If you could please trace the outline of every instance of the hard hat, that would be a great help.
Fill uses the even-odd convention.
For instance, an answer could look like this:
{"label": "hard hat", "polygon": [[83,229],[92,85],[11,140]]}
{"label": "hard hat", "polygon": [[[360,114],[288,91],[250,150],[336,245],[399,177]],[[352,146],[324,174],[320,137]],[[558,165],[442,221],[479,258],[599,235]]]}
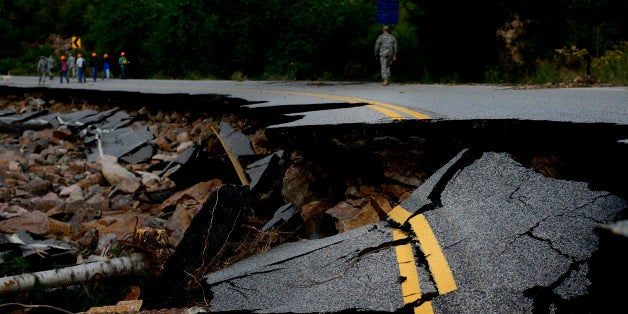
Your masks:
{"label": "hard hat", "polygon": [[121,52],[121,56],[124,56],[126,54],[123,52]]}
{"label": "hard hat", "polygon": [[96,56],[98,55],[94,52],[93,51],[92,56],[96,57],[94,56]]}
{"label": "hard hat", "polygon": [[103,55],[106,59],[108,56],[108,54],[106,53]]}
{"label": "hard hat", "polygon": [[62,55],[60,58],[61,60],[65,60],[65,56]]}

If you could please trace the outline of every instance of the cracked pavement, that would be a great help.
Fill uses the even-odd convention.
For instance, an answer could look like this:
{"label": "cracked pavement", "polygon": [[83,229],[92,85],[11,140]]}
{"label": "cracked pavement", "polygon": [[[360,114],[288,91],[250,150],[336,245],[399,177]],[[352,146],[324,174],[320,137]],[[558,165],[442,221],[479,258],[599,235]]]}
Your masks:
{"label": "cracked pavement", "polygon": [[[204,277],[213,294],[212,310],[221,311],[243,310],[262,313],[279,312],[332,312],[350,309],[365,311],[396,311],[428,305],[436,312],[456,312],[463,308],[470,312],[523,312],[550,311],[552,307],[585,297],[592,283],[586,275],[591,257],[599,244],[594,229],[599,225],[612,223],[627,206],[626,201],[605,191],[593,191],[583,182],[551,179],[521,165],[505,153],[489,152],[480,153],[464,150],[439,170],[399,206],[407,211],[406,220],[396,218],[326,238],[285,244]],[[405,305],[402,296],[399,268],[393,245],[402,245],[404,241],[392,242],[393,232],[399,228],[411,235],[421,292],[418,300]],[[418,234],[424,231],[410,228],[407,222],[418,215],[424,216],[434,233],[455,281],[455,290],[440,294],[436,269],[444,265],[430,264]],[[378,244],[380,248],[356,260],[356,253]]]}

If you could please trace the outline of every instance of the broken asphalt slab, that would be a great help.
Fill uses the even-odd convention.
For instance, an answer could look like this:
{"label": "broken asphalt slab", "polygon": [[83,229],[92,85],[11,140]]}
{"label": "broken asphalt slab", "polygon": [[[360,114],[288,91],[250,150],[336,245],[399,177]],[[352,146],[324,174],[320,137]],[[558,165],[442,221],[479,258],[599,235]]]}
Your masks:
{"label": "broken asphalt slab", "polygon": [[224,185],[212,193],[192,220],[176,250],[168,260],[163,270],[152,286],[153,291],[147,294],[143,304],[144,309],[178,308],[184,306],[191,296],[187,289],[198,285],[198,279],[208,267],[212,266],[229,242],[239,235],[239,227],[246,216],[252,212],[253,197],[249,188],[244,186],[230,185]]}
{"label": "broken asphalt slab", "polygon": [[[508,154],[492,152],[480,153],[465,150],[440,169],[422,186],[390,213],[390,220],[322,239],[288,243],[205,276],[205,283],[213,293],[212,310],[276,313],[336,312],[350,310],[375,311],[398,311],[409,306],[440,312],[472,311],[509,312],[548,311],[552,308],[575,309],[582,305],[576,301],[587,297],[587,290],[592,284],[587,278],[588,271],[592,270],[589,261],[599,244],[595,231],[599,224],[613,223],[626,208],[626,201],[607,192],[590,190],[586,183],[548,178],[514,161]],[[404,234],[411,236],[414,257],[402,256],[401,249],[408,241]],[[408,274],[416,273],[415,281]]]}
{"label": "broken asphalt slab", "polygon": [[214,296],[211,302],[211,311],[249,311],[265,313],[301,313],[330,312],[346,310],[365,310],[394,311],[404,306],[400,284],[395,247],[404,241],[393,242],[393,229],[383,222],[319,240],[309,240],[284,244],[274,248],[270,252],[252,257],[225,269],[209,274],[204,277]]}
{"label": "broken asphalt slab", "polygon": [[[462,168],[444,177],[446,184],[439,182],[433,186],[444,186],[430,192],[430,199],[439,205],[433,209],[425,208],[412,214],[404,223],[412,227],[421,244],[425,231],[417,228],[421,220],[428,222],[447,260],[431,262],[430,269],[450,267],[457,289],[432,299],[432,305],[439,312],[458,311],[462,305],[466,311],[511,312],[549,311],[552,306],[576,311],[579,307],[578,298],[585,298],[591,284],[586,274],[591,268],[588,262],[600,243],[594,230],[600,225],[614,222],[626,208],[626,201],[605,191],[592,191],[585,182],[550,179],[517,163],[506,154],[488,152],[467,166],[461,161]],[[438,277],[432,272],[436,282]],[[423,199],[427,196],[423,190]]]}
{"label": "broken asphalt slab", "polygon": [[[87,161],[93,162],[103,155],[110,155],[119,158],[123,158],[128,155],[134,155],[135,152],[141,152],[140,156],[133,156],[129,158],[128,162],[136,162],[149,159],[153,156],[155,150],[150,143],[154,138],[154,134],[145,126],[141,126],[136,128],[127,127],[114,129],[107,132],[98,132],[96,138],[96,144],[86,149]],[[142,150],[143,147],[147,147],[147,150]]]}

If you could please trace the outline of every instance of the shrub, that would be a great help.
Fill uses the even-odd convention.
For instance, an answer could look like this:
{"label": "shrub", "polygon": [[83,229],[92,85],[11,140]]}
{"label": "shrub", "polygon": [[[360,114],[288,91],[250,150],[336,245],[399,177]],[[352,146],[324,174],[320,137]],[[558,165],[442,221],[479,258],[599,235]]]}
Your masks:
{"label": "shrub", "polygon": [[602,83],[624,85],[628,85],[628,41],[623,41],[612,50],[605,51],[603,55],[592,60],[592,72],[599,82]]}
{"label": "shrub", "polygon": [[528,83],[533,84],[554,84],[558,83],[563,82],[563,78],[560,77],[559,72],[559,68],[555,62],[545,60],[537,59],[536,62],[536,68],[532,76],[528,79]]}

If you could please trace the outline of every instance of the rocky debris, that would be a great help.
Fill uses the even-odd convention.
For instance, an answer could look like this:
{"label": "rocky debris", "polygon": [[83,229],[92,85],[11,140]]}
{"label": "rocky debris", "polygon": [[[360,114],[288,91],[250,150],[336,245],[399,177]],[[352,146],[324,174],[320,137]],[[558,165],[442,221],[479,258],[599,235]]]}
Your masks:
{"label": "rocky debris", "polygon": [[[385,212],[412,188],[401,181],[413,181],[415,176],[403,180],[397,175],[383,184],[364,181],[331,166],[331,160],[314,161],[304,152],[259,146],[268,144],[262,130],[237,131],[234,126],[251,125],[230,117],[217,119],[201,113],[152,112],[144,108],[134,110],[71,104],[25,96],[2,101],[0,131],[0,230],[6,238],[25,231],[38,241],[50,240],[69,248],[63,254],[63,265],[106,258],[125,252],[141,251],[150,258],[155,277],[169,269],[162,278],[167,278],[179,262],[165,266],[177,254],[197,252],[180,243],[200,232],[202,227],[193,227],[195,218],[211,201],[209,197],[228,185],[244,186],[256,204],[240,216],[232,238],[228,238],[224,251],[211,253],[218,256],[210,266],[215,270],[249,256],[266,251],[278,244],[299,239],[325,237],[385,219]],[[52,267],[51,263],[38,261],[40,254],[28,254],[29,262],[40,270]],[[354,210],[344,215],[341,208],[330,211],[335,205],[346,201]],[[155,307],[166,292],[156,292],[152,303]],[[160,279],[162,287],[176,284],[169,279]],[[232,204],[231,210],[241,208],[244,204]],[[169,299],[172,303],[188,299]],[[198,296],[197,291],[191,291],[189,296]]]}

